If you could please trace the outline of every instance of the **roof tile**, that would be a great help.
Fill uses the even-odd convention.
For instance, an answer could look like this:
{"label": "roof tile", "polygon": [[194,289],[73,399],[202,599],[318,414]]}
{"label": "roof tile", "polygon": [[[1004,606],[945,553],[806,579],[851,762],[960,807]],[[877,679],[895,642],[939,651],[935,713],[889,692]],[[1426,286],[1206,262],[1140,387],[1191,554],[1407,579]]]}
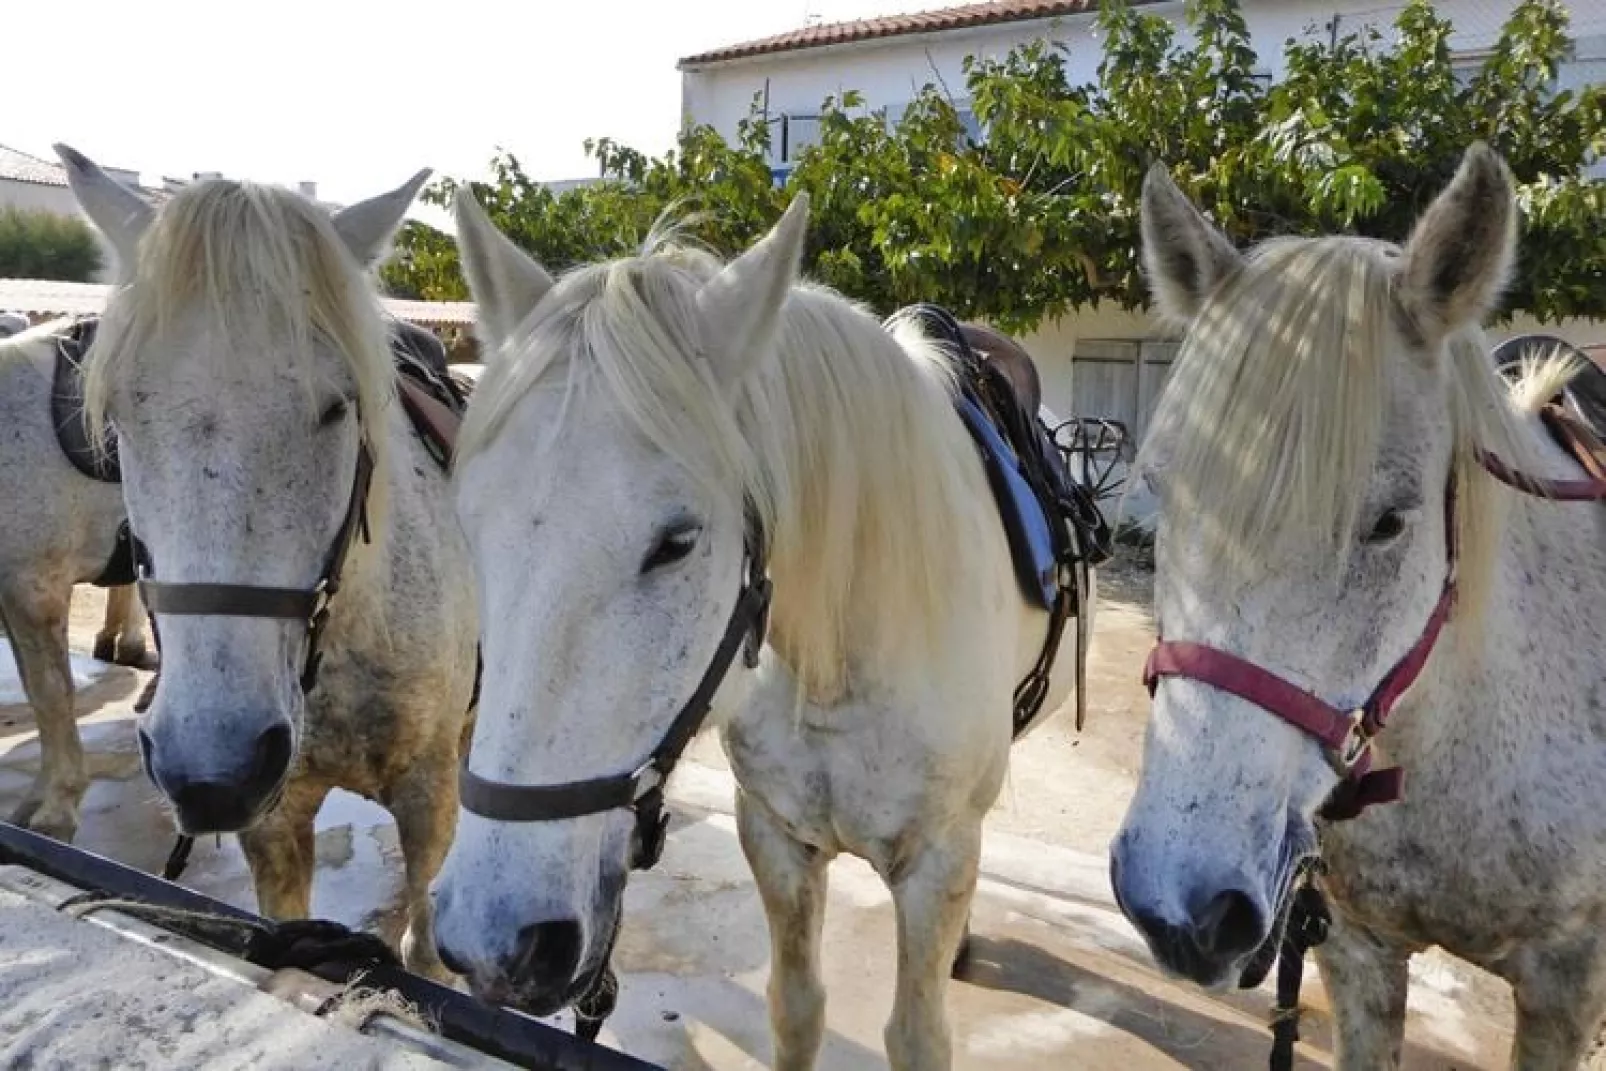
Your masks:
{"label": "roof tile", "polygon": [[[678,64],[681,69],[768,54],[780,53],[904,35],[941,32],[1020,21],[1036,20],[1097,11],[1099,0],[993,0],[985,2],[898,15],[811,26],[768,37],[720,48],[681,59]],[[1133,0],[1140,4],[1160,2],[1156,0]]]}

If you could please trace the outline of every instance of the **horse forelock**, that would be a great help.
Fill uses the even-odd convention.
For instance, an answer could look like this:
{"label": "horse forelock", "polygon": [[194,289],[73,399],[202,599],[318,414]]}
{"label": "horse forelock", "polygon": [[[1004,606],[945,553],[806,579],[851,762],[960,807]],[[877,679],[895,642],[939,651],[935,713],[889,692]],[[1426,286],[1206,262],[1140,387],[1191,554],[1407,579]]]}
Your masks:
{"label": "horse forelock", "polygon": [[375,291],[322,208],[286,188],[215,178],[188,186],[163,205],[142,240],[129,280],[111,297],[86,368],[86,409],[93,428],[101,435],[113,385],[136,374],[141,362],[161,360],[168,349],[159,344],[181,329],[199,329],[213,344],[204,347],[204,355],[221,363],[247,355],[271,354],[284,360],[305,385],[309,409],[319,404],[319,349],[331,350],[344,361],[355,384],[369,448],[382,465],[385,412],[394,390],[388,336]]}
{"label": "horse forelock", "polygon": [[[1401,315],[1396,297],[1397,261],[1390,246],[1361,238],[1274,239],[1257,248],[1245,267],[1208,300],[1187,331],[1135,468],[1138,478],[1151,471],[1160,481],[1168,507],[1189,518],[1190,534],[1207,542],[1210,555],[1247,579],[1263,572],[1273,549],[1289,537],[1316,541],[1321,555],[1337,567],[1346,561],[1370,479],[1386,440],[1390,359],[1430,360]],[[1530,471],[1543,466],[1524,409],[1494,368],[1481,329],[1469,325],[1444,341],[1449,402],[1463,608],[1469,617],[1478,615],[1512,497],[1482,469],[1477,453],[1490,450]],[[1557,371],[1546,365],[1534,390],[1554,382]]]}
{"label": "horse forelock", "polygon": [[[674,460],[715,501],[751,504],[769,536],[776,592],[772,644],[818,702],[840,693],[848,671],[850,631],[856,660],[922,656],[974,579],[954,579],[954,546],[987,547],[984,525],[993,507],[983,485],[973,487],[974,451],[952,412],[952,374],[940,351],[908,331],[895,338],[865,311],[830,290],[797,287],[786,305],[777,353],[734,386],[719,383],[704,353],[696,293],[721,265],[703,251],[659,243],[636,257],[584,267],[567,274],[526,323],[518,339],[488,367],[460,440],[460,464],[486,449],[521,401],[537,390],[563,390],[569,399],[596,390],[659,450]],[[565,405],[566,420],[585,408]]]}

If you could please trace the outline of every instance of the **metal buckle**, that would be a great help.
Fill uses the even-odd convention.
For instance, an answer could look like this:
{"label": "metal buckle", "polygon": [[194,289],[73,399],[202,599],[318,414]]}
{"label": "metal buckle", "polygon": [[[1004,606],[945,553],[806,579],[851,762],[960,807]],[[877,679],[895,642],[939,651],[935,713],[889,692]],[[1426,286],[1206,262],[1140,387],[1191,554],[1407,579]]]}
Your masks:
{"label": "metal buckle", "polygon": [[1347,775],[1370,748],[1373,736],[1365,730],[1365,708],[1358,708],[1350,713],[1350,725],[1347,735],[1338,750],[1338,759],[1341,766],[1340,772]]}
{"label": "metal buckle", "polygon": [[658,767],[656,759],[649,759],[632,773],[631,778],[635,786],[632,803],[638,803],[646,796],[663,785],[666,779],[663,771]]}

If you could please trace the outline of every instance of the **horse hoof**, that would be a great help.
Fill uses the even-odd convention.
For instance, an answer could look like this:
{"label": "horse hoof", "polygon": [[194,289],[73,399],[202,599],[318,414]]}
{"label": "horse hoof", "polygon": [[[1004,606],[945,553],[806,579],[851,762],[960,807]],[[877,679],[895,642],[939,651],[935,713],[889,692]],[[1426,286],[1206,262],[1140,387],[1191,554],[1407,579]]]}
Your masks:
{"label": "horse hoof", "polygon": [[157,687],[159,677],[153,676],[147,683],[133,706],[134,713],[141,714],[146,712],[152,704]]}
{"label": "horse hoof", "polygon": [[96,660],[105,663],[117,663],[117,657],[118,653],[116,640],[112,637],[96,637],[91,656]]}
{"label": "horse hoof", "polygon": [[605,1020],[584,1018],[577,1015],[575,1025],[575,1036],[588,1043],[595,1043],[599,1036]]}
{"label": "horse hoof", "polygon": [[31,800],[23,803],[13,814],[10,820],[11,824],[67,844],[71,843],[76,834],[78,822],[75,814],[54,813],[44,808],[39,800]]}
{"label": "horse hoof", "polygon": [[156,653],[152,651],[143,643],[136,645],[126,645],[119,643],[116,647],[114,664],[129,668],[153,671],[159,669],[159,659]]}

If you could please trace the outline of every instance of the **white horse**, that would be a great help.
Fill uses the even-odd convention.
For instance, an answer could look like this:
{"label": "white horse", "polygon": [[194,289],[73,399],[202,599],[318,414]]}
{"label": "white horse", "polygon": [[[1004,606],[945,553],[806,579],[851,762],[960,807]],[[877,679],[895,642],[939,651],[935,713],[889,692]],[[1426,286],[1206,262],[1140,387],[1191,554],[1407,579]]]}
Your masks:
{"label": "white horse", "polygon": [[[1576,1067],[1606,1004],[1606,617],[1606,515],[1598,505],[1532,498],[1494,478],[1502,467],[1587,496],[1605,491],[1547,437],[1533,411],[1567,371],[1548,367],[1513,398],[1495,371],[1478,326],[1498,298],[1514,259],[1517,212],[1511,175],[1491,149],[1475,145],[1402,248],[1349,237],[1279,240],[1241,256],[1157,168],[1144,186],[1144,259],[1162,309],[1190,325],[1142,459],[1160,506],[1154,607],[1162,641],[1150,663],[1156,690],[1141,782],[1112,855],[1112,879],[1121,904],[1165,966],[1206,986],[1229,983],[1275,930],[1297,864],[1320,848],[1335,918],[1318,958],[1336,1015],[1337,1066],[1350,1071],[1399,1066],[1410,955],[1437,944],[1511,982],[1518,1016],[1512,1067],[1528,1071]],[[1347,821],[1323,805],[1387,783],[1361,777],[1369,763],[1403,770],[1404,796]]]}
{"label": "white horse", "polygon": [[[68,842],[74,837],[89,776],[75,718],[74,685],[66,642],[73,585],[99,579],[112,557],[125,513],[120,486],[82,474],[65,456],[53,423],[52,395],[58,340],[71,324],[56,320],[0,341],[0,503],[0,616],[38,725],[41,748],[40,772],[10,820]],[[96,659],[149,668],[145,618],[131,584],[108,587],[104,624],[94,643]]]}
{"label": "white horse", "polygon": [[476,663],[476,603],[471,569],[441,466],[428,454],[394,397],[396,375],[380,303],[363,269],[380,255],[428,172],[393,191],[330,215],[288,189],[222,180],[196,182],[155,210],[80,154],[60,148],[74,194],[131,270],[108,304],[88,368],[86,398],[91,420],[116,424],[132,526],[149,552],[142,589],[158,623],[164,657],[158,688],[138,735],[147,772],[169,801],[184,833],[239,831],[263,912],[276,919],[307,916],[314,863],[313,820],[329,790],[339,786],[386,805],[396,820],[406,868],[408,930],[401,949],[410,967],[442,977],[430,932],[428,887],[452,838],[460,745],[467,735]]}
{"label": "white horse", "polygon": [[[844,851],[870,861],[892,890],[897,915],[897,990],[885,1045],[895,1068],[945,1068],[951,1061],[944,997],[975,885],[983,816],[1001,791],[1011,740],[1011,692],[1045,643],[1046,615],[1024,603],[982,463],[954,408],[955,380],[947,354],[906,325],[894,333],[836,293],[796,284],[807,206],[800,196],[768,237],[728,266],[668,247],[579,270],[557,283],[493,227],[468,195],[458,197],[458,237],[486,341],[485,385],[470,408],[457,478],[459,507],[482,577],[486,711],[477,728],[458,835],[436,887],[438,941],[480,994],[541,1010],[585,989],[607,959],[631,860],[654,835],[648,801],[707,696],[737,778],[739,836],[759,888],[772,934],[771,1020],[779,1069],[812,1066],[826,1022],[818,961],[828,862]],[[740,639],[760,631],[765,554],[773,571],[773,624],[766,647],[718,686]],[[1071,691],[1072,672],[1063,662],[1043,711],[1054,711]],[[537,821],[503,821],[483,814],[507,812]]]}

